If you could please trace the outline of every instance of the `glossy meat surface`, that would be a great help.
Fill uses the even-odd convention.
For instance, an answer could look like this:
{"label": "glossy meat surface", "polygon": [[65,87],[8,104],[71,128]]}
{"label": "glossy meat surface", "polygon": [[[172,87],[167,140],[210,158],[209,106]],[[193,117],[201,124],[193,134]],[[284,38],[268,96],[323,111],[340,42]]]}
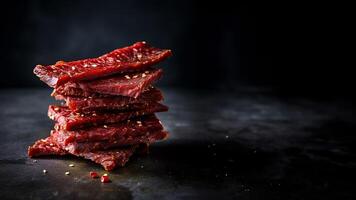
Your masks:
{"label": "glossy meat surface", "polygon": [[88,127],[118,123],[125,120],[140,116],[152,114],[156,112],[163,112],[168,110],[168,107],[159,103],[153,102],[148,105],[148,106],[141,109],[131,110],[123,112],[106,112],[102,113],[98,112],[86,113],[80,113],[72,112],[67,106],[62,106],[50,105],[48,110],[48,114],[49,118],[57,122],[58,127],[55,129],[68,130],[75,130]]}
{"label": "glossy meat surface", "polygon": [[57,144],[58,144],[64,149],[70,153],[73,154],[83,153],[96,151],[101,150],[109,150],[114,148],[123,147],[131,145],[146,144],[150,144],[155,142],[159,140],[162,140],[168,137],[168,132],[164,131],[148,132],[143,135],[132,135],[134,136],[127,135],[123,136],[125,137],[116,138],[112,138],[109,140],[93,142],[81,142],[83,143],[75,142],[71,142],[66,145],[64,145],[64,141],[62,141],[57,131],[53,131],[53,138],[57,139]]}
{"label": "glossy meat surface", "polygon": [[[96,163],[102,165],[104,169],[109,171],[114,169],[117,167],[121,167],[125,165],[136,150],[137,146],[130,146],[114,149],[103,151],[97,151],[81,153],[73,154],[73,155],[82,157],[86,159],[91,160]],[[60,145],[56,144],[54,138],[51,136],[47,137],[47,138],[39,140],[33,145],[28,148],[28,155],[31,157],[35,157],[49,155],[64,155],[69,153],[61,148]]]}
{"label": "glossy meat surface", "polygon": [[89,142],[106,141],[113,140],[118,140],[122,138],[138,137],[150,133],[160,131],[164,128],[163,127],[160,122],[155,115],[149,115],[147,116],[140,117],[125,121],[121,123],[108,125],[104,127],[103,126],[97,127],[93,127],[72,131],[59,130],[57,135],[58,139],[63,145],[67,145],[74,142],[80,143]]}
{"label": "glossy meat surface", "polygon": [[160,102],[163,98],[162,93],[157,89],[153,88],[148,90],[141,94],[138,98],[134,98],[122,96],[100,97],[71,97],[73,96],[64,97],[66,104],[72,111],[79,112],[81,111],[86,112],[98,110],[124,110],[129,108],[135,105],[143,107],[147,107],[149,103],[156,102]]}
{"label": "glossy meat surface", "polygon": [[154,65],[170,56],[172,54],[170,50],[160,49],[152,47],[145,42],[138,42],[130,46],[118,49],[96,58],[92,58],[69,62],[59,61],[55,64],[46,66],[38,65],[34,68],[34,73],[44,82],[53,88],[68,82],[76,82],[84,80],[91,80],[122,72],[143,70],[150,66]]}

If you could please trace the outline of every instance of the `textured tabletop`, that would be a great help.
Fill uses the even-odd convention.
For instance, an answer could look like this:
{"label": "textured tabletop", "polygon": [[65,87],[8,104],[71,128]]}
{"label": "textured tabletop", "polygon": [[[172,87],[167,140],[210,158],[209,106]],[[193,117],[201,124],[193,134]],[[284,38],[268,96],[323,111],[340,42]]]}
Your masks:
{"label": "textured tabletop", "polygon": [[[164,91],[166,97],[165,102],[170,108],[169,112],[159,114],[160,119],[171,134],[168,140],[154,144],[149,155],[132,158],[127,166],[109,173],[112,183],[104,184],[89,177],[89,172],[95,170],[101,174],[105,171],[98,165],[88,161],[70,156],[37,158],[37,163],[27,157],[27,147],[36,140],[47,136],[53,124],[47,117],[47,106],[54,101],[49,96],[51,90],[37,89],[0,90],[1,153],[0,158],[0,199],[12,198],[25,199],[201,199],[356,199],[355,185],[356,155],[351,152],[355,151],[356,137],[356,130],[351,107],[348,103],[340,101],[326,102],[317,102],[295,97],[283,98],[275,96],[267,91],[246,89],[233,94],[166,89]],[[65,171],[70,171],[70,176],[65,175]],[[43,174],[43,169],[48,170],[47,174]]]}

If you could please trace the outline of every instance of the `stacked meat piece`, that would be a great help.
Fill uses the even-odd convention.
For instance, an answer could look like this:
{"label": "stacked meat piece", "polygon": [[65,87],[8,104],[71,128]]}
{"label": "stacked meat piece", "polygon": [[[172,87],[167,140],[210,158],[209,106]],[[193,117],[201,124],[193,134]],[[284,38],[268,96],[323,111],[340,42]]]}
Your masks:
{"label": "stacked meat piece", "polygon": [[27,150],[30,157],[45,155],[61,155],[70,154],[88,159],[100,164],[107,170],[111,170],[118,166],[124,166],[135,151],[148,151],[148,145],[160,140],[165,139],[168,135],[155,115],[156,112],[161,112],[169,110],[166,106],[160,103],[163,99],[161,91],[151,85],[161,77],[163,70],[151,67],[171,55],[171,51],[152,47],[144,42],[138,42],[131,46],[118,49],[97,58],[68,62],[60,61],[53,65],[45,66],[37,65],[33,72],[43,81],[54,88],[52,95],[55,99],[65,101],[64,105],[50,105],[48,111],[49,118],[55,121],[55,125],[49,137],[39,140]]}

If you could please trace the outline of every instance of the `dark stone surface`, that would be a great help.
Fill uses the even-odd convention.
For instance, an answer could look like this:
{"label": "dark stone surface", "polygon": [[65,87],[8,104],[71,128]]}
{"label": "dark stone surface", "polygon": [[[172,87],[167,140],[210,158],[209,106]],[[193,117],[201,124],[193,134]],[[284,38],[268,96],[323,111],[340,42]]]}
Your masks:
{"label": "dark stone surface", "polygon": [[[46,116],[47,107],[53,100],[49,97],[50,91],[37,89],[22,90],[1,90],[0,119],[1,123],[0,186],[0,199],[14,198],[19,199],[218,199],[355,199],[356,161],[355,150],[356,132],[352,106],[342,101],[324,102],[315,102],[299,98],[282,98],[270,95],[268,91],[259,91],[247,90],[230,94],[206,92],[191,92],[179,90],[165,90],[166,99],[165,103],[170,106],[170,112],[158,114],[165,126],[171,133],[170,138],[166,141],[152,145],[150,155],[145,157],[134,157],[126,167],[110,172],[112,183],[103,184],[88,177],[89,171],[94,170],[101,174],[105,171],[94,163],[73,157],[50,157],[40,158],[35,162],[27,157],[27,147],[36,140],[47,136],[53,124]],[[43,168],[49,171],[45,176],[42,172]],[[71,172],[70,176],[63,175],[67,171]],[[73,169],[67,165],[74,163]]]}

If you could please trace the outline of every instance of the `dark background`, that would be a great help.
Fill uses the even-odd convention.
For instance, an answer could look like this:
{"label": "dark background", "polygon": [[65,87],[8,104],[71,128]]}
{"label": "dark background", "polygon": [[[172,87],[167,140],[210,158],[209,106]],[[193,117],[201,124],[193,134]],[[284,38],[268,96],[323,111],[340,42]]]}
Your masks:
{"label": "dark background", "polygon": [[346,50],[349,43],[347,36],[352,26],[348,23],[349,18],[346,5],[306,4],[272,4],[258,5],[225,1],[204,2],[179,0],[173,1],[158,0],[152,1],[51,1],[45,0],[23,1],[9,1],[2,6],[1,54],[2,64],[1,87],[47,87],[33,75],[32,70],[36,64],[51,64],[59,60],[73,60],[98,56],[116,48],[128,45],[138,41],[144,40],[157,47],[173,49],[174,56],[161,65],[165,68],[165,75],[159,85],[195,89],[213,89],[233,91],[243,85],[270,87],[280,94],[309,96],[318,98],[351,97],[354,81],[351,64],[346,61],[352,55]]}

